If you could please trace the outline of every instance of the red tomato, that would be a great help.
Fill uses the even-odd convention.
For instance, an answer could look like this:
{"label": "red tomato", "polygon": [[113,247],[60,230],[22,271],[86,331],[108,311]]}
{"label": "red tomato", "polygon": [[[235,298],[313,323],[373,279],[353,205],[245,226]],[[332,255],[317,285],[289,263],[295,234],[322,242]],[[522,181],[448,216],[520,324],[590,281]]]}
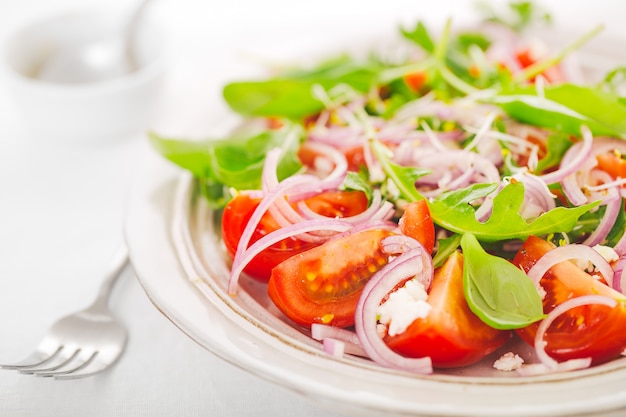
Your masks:
{"label": "red tomato", "polygon": [[435,241],[435,229],[426,200],[423,199],[418,201],[410,203],[404,208],[404,212],[399,222],[399,226],[402,233],[420,242],[429,253],[432,253]]}
{"label": "red tomato", "polygon": [[322,323],[340,327],[347,327],[354,324],[354,313],[363,287],[370,277],[387,263],[389,257],[381,251],[380,241],[392,232],[377,229],[363,231],[330,241],[322,245],[296,255],[281,263],[273,269],[268,285],[268,294],[276,306],[289,318],[299,324],[308,326],[314,323]]}
{"label": "red tomato", "polygon": [[[229,202],[224,210],[222,220],[222,237],[229,255],[234,256],[242,233],[260,200],[251,198],[248,194],[242,193]],[[329,217],[345,217],[355,215],[365,210],[368,204],[367,198],[364,193],[355,191],[331,191],[306,200],[307,205],[316,212]],[[296,238],[289,238],[279,242],[260,253],[247,266],[244,271],[251,276],[264,281],[268,280],[273,267],[293,255],[315,247],[316,243],[306,242]],[[252,237],[250,245],[265,235],[280,228],[278,224],[270,214],[266,213],[257,227]]]}
{"label": "red tomato", "polygon": [[427,76],[426,72],[422,71],[419,71],[410,73],[404,75],[403,80],[408,87],[414,92],[419,92],[425,84],[427,80]]}
{"label": "red tomato", "polygon": [[598,167],[606,172],[610,175],[615,178],[626,178],[626,160],[612,152],[607,153],[603,153],[596,156],[598,163]]}
{"label": "red tomato", "polygon": [[475,363],[494,351],[508,341],[511,335],[510,331],[497,330],[487,325],[471,311],[466,301],[463,290],[463,255],[455,251],[435,273],[428,299],[432,309],[426,318],[416,320],[401,334],[385,337],[386,344],[396,352],[409,357],[431,357],[434,367],[443,368],[450,368],[466,366]]}
{"label": "red tomato", "polygon": [[[530,47],[529,47],[518,50],[516,53],[516,58],[522,67],[525,68],[535,64],[540,61],[547,57],[539,55],[538,51]],[[565,77],[561,70],[558,66],[552,66],[543,71],[541,74],[545,79],[551,83],[565,82]]]}
{"label": "red tomato", "polygon": [[[608,296],[620,301],[615,308],[598,305],[584,306],[570,310],[554,322],[545,336],[547,353],[556,360],[561,361],[576,358],[591,357],[594,364],[602,363],[618,357],[626,347],[626,298],[622,295],[583,271],[571,262],[562,262],[551,268],[542,278],[541,284],[547,294],[544,300],[544,312],[547,313],[566,300],[574,297],[591,294],[598,294]],[[530,236],[512,261],[527,272],[542,255],[554,247],[551,243],[536,237]],[[539,323],[535,323],[516,332],[529,344],[534,344],[534,338]]]}

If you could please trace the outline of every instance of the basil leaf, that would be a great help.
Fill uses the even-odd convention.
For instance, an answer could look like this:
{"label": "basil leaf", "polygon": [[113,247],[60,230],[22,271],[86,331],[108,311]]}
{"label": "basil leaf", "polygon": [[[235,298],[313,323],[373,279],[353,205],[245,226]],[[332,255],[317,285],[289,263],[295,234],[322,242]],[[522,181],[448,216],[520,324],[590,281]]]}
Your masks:
{"label": "basil leaf", "polygon": [[195,141],[165,138],[153,133],[149,134],[151,145],[166,158],[180,167],[189,171],[196,177],[204,181],[215,201],[219,195],[217,189],[220,185],[237,189],[258,189],[261,184],[261,176],[266,155],[269,150],[278,147],[282,149],[282,158],[279,164],[277,174],[280,179],[286,178],[301,169],[301,164],[297,156],[297,150],[304,137],[302,130],[299,126],[289,124],[278,130],[255,132],[214,140]]}
{"label": "basil leaf", "polygon": [[442,194],[433,200],[429,205],[431,215],[435,223],[451,231],[458,233],[471,233],[482,241],[491,242],[512,239],[524,239],[531,235],[544,235],[549,233],[570,232],[577,224],[578,218],[600,203],[599,201],[574,208],[557,207],[528,222],[519,215],[524,196],[524,185],[520,183],[509,183],[493,198],[493,207],[491,215],[485,222],[481,222],[476,219],[475,210],[470,204],[474,201],[488,195],[497,188],[497,184],[476,184],[464,189],[451,191]]}
{"label": "basil leaf", "polygon": [[505,259],[489,254],[483,250],[478,241],[472,234],[464,234],[461,239],[461,245],[464,257],[464,266],[463,277],[465,297],[471,310],[486,324],[497,329],[505,330],[521,328],[544,318],[542,299],[530,278],[521,270]]}
{"label": "basil leaf", "polygon": [[538,96],[535,87],[522,88],[494,96],[491,101],[499,106],[512,117],[526,123],[553,129],[579,136],[581,127],[586,124],[595,135],[608,135],[626,138],[626,107],[616,95],[593,88],[568,84],[545,87],[543,96]]}
{"label": "basil leaf", "polygon": [[245,116],[282,117],[294,120],[303,118],[321,111],[324,107],[323,103],[314,96],[312,92],[314,86],[319,85],[327,90],[341,84],[346,85],[361,93],[368,92],[377,82],[380,70],[379,64],[359,65],[352,60],[337,59],[307,71],[292,72],[280,77],[267,80],[233,82],[226,85],[223,90],[223,98],[233,110]]}

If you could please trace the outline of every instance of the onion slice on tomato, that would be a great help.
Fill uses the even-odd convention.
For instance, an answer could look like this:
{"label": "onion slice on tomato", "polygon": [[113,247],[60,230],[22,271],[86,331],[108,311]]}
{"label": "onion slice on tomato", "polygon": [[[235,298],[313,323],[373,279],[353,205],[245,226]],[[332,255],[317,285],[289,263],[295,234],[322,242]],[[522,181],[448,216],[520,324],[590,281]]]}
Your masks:
{"label": "onion slice on tomato", "polygon": [[558,263],[575,259],[590,261],[594,265],[596,269],[609,284],[612,284],[613,270],[607,260],[600,255],[596,250],[588,246],[580,244],[571,244],[567,245],[561,246],[552,249],[544,254],[527,273],[530,279],[539,287],[541,278],[550,268]]}
{"label": "onion slice on tomato", "polygon": [[386,265],[373,276],[364,287],[355,312],[355,329],[361,345],[369,357],[374,361],[386,367],[422,374],[428,374],[433,372],[431,357],[415,358],[407,358],[395,352],[388,347],[380,336],[377,329],[377,310],[382,300],[401,283],[416,276],[422,281],[431,282],[433,274],[432,260],[424,248],[418,242],[418,246],[403,253]]}
{"label": "onion slice on tomato", "polygon": [[311,220],[302,222],[276,230],[264,236],[255,242],[249,247],[243,250],[235,255],[228,282],[228,290],[229,294],[235,294],[237,289],[238,280],[246,265],[254,259],[258,254],[272,245],[290,237],[298,236],[304,233],[323,230],[327,231],[344,232],[350,229],[353,226],[349,223],[334,219],[328,219],[326,220]]}
{"label": "onion slice on tomato", "polygon": [[584,295],[567,300],[553,309],[540,324],[535,335],[534,346],[537,356],[545,371],[561,371],[584,368],[590,366],[591,362],[591,358],[579,358],[566,361],[560,363],[548,355],[545,348],[547,343],[544,339],[546,332],[554,321],[561,315],[574,308],[587,305],[603,305],[613,309],[617,305],[617,301],[611,297],[599,295]]}

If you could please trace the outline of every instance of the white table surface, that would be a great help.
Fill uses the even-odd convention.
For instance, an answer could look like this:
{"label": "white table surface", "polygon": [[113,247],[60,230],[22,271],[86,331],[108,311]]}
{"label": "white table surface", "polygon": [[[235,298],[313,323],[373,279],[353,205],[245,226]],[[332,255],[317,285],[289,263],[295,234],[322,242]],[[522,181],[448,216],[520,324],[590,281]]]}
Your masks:
{"label": "white table surface", "polygon": [[[58,317],[82,308],[95,296],[104,268],[123,239],[122,226],[130,186],[148,146],[141,132],[102,143],[63,144],[32,136],[26,126],[34,121],[22,120],[0,82],[0,363],[17,360],[33,349],[50,324]],[[13,371],[0,371],[0,416],[135,416],[296,416],[309,417],[333,415],[295,394],[222,361],[186,337],[150,303],[129,267],[116,286],[110,305],[130,333],[126,351],[115,366],[98,376],[75,381],[60,381],[17,374]],[[307,47],[319,49],[334,43],[330,33],[344,27],[352,40],[374,28],[394,28],[397,21],[412,22],[414,16],[442,21],[450,8],[468,8],[470,2],[454,1],[440,3],[391,0],[358,8],[359,1],[320,1],[314,2],[278,1],[157,0],[154,12],[168,30],[171,56],[167,81],[151,127],[161,132],[193,137],[207,132],[224,105],[219,102],[220,83],[242,70],[238,60],[263,57],[283,57]],[[30,16],[70,5],[98,4],[97,0],[0,0],[0,35],[2,42],[11,27]],[[567,1],[572,26],[594,16],[601,17],[598,5],[603,4],[610,32],[625,36],[620,24],[626,8],[621,0],[599,0],[594,6],[582,1]],[[289,37],[275,35],[282,29],[288,29]],[[134,3],[117,0],[100,4]]]}

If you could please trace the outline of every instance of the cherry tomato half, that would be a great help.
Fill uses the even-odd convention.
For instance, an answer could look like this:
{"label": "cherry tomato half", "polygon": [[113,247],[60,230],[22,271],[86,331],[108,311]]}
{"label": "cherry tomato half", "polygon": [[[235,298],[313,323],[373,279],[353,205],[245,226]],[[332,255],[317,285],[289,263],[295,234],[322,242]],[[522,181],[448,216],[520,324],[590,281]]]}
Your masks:
{"label": "cherry tomato half", "polygon": [[404,332],[393,336],[386,336],[385,341],[390,348],[404,356],[413,357],[431,357],[434,368],[450,368],[466,366],[475,363],[494,351],[508,341],[511,335],[510,331],[497,330],[487,325],[471,311],[466,301],[463,290],[463,255],[459,252],[454,252],[441,267],[436,270],[427,302],[433,307],[426,318],[415,320]]}
{"label": "cherry tomato half", "polygon": [[322,323],[340,327],[347,327],[353,325],[355,311],[362,289],[371,276],[388,262],[388,256],[381,251],[381,240],[390,235],[389,231],[374,229],[359,232],[329,241],[321,245],[296,255],[281,263],[273,269],[268,285],[268,294],[276,306],[289,318],[299,324],[308,326],[314,323]]}
{"label": "cherry tomato half", "polygon": [[435,242],[435,229],[426,200],[423,199],[418,201],[410,203],[404,208],[404,212],[399,221],[399,226],[402,233],[420,242],[429,253],[432,253]]}
{"label": "cherry tomato half", "polygon": [[[583,271],[574,264],[566,261],[553,266],[542,278],[541,285],[547,293],[543,303],[545,314],[563,302],[574,297],[591,294],[601,294],[621,301],[614,308],[598,305],[584,306],[572,309],[561,316],[551,325],[546,334],[546,351],[550,356],[559,361],[577,358],[591,357],[593,364],[603,363],[619,356],[626,347],[626,300],[624,296]],[[539,238],[530,236],[512,261],[527,272],[541,256],[554,247],[551,243]],[[539,322],[516,331],[528,344],[533,344]]]}
{"label": "cherry tomato half", "polygon": [[596,156],[598,163],[598,167],[606,172],[614,178],[626,178],[626,160],[612,152],[603,153]]}
{"label": "cherry tomato half", "polygon": [[[241,193],[227,204],[222,215],[222,237],[228,252],[232,257],[236,252],[240,238],[248,222],[254,211],[259,204],[261,200],[252,198],[247,193]],[[368,200],[364,193],[355,191],[330,191],[306,200],[307,205],[317,213],[330,217],[345,217],[355,215],[365,210],[368,204]],[[248,275],[264,281],[268,280],[273,267],[293,255],[315,247],[317,243],[306,242],[296,238],[289,238],[283,240],[263,251],[250,262],[244,270]],[[280,226],[270,214],[266,213],[257,227],[252,237],[250,245],[265,235],[280,228]]]}

